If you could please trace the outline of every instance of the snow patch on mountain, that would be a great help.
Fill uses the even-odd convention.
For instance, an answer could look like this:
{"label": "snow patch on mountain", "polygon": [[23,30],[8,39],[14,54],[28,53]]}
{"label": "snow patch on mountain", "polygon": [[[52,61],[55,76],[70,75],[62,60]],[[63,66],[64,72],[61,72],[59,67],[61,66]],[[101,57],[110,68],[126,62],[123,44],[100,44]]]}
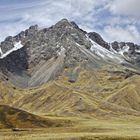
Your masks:
{"label": "snow patch on mountain", "polygon": [[123,57],[125,52],[129,52],[129,46],[128,45],[124,45],[126,46],[122,46],[124,47],[117,52],[122,55]]}
{"label": "snow patch on mountain", "polygon": [[23,46],[21,43],[21,41],[17,42],[14,43],[14,47],[10,50],[5,53],[3,53],[0,47],[0,52],[1,54],[0,59],[2,59],[9,55],[11,53],[22,48]]}
{"label": "snow patch on mountain", "polygon": [[110,48],[110,52],[111,50],[112,52],[117,54],[118,52],[114,49],[113,48],[111,43],[109,44]]}
{"label": "snow patch on mountain", "polygon": [[3,53],[1,47],[0,50],[0,55],[4,54]]}
{"label": "snow patch on mountain", "polygon": [[92,44],[91,48],[89,49],[98,56],[100,57],[108,60],[109,59],[113,59],[121,63],[122,62],[125,60],[121,57],[120,56],[120,55],[114,52],[110,51],[103,47],[98,44],[88,37],[88,35],[86,35],[87,40],[91,42]]}

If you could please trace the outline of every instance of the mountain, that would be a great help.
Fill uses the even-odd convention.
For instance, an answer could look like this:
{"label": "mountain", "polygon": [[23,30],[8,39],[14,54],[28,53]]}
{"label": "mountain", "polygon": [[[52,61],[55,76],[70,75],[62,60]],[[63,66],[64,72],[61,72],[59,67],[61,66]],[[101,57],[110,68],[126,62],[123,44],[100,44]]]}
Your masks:
{"label": "mountain", "polygon": [[134,43],[124,42],[117,42],[109,43],[103,40],[99,34],[94,32],[88,33],[79,28],[74,22],[70,22],[65,19],[63,19],[57,23],[49,28],[40,29],[37,25],[32,26],[28,29],[19,33],[19,34],[13,37],[11,36],[6,38],[5,41],[1,42],[0,46],[1,50],[0,65],[0,69],[1,73],[8,77],[8,80],[12,82],[15,85],[22,88],[27,87],[33,87],[41,85],[49,81],[50,80],[54,79],[58,76],[63,72],[65,68],[73,68],[73,70],[69,77],[72,81],[76,79],[77,71],[78,70],[74,71],[75,67],[79,66],[79,69],[83,67],[89,68],[89,69],[102,67],[107,64],[115,65],[119,65],[124,68],[133,71],[131,72],[139,73],[139,57],[140,47]]}
{"label": "mountain", "polygon": [[108,42],[103,39],[100,34],[93,32],[87,32],[80,28],[75,22],[71,22],[66,19],[63,19],[49,28],[40,28],[36,25],[30,27],[26,30],[21,32],[15,36],[10,36],[0,43],[0,139],[40,139],[44,140],[49,139],[96,139],[109,140],[116,139],[140,139],[139,127],[140,117],[140,89],[139,85],[140,81],[140,46],[131,42]]}
{"label": "mountain", "polygon": [[37,25],[35,25],[13,37],[11,36],[7,37],[0,45],[0,90],[0,102],[3,106],[4,104],[38,114],[52,114],[58,116],[81,116],[85,117],[102,116],[134,115],[139,117],[140,113],[140,91],[139,87],[140,73],[140,46],[130,42],[117,42],[117,41],[110,43],[105,41],[98,33],[94,32],[87,33],[87,32],[79,28],[75,22],[71,22],[66,19],[63,19],[49,28],[40,29]]}

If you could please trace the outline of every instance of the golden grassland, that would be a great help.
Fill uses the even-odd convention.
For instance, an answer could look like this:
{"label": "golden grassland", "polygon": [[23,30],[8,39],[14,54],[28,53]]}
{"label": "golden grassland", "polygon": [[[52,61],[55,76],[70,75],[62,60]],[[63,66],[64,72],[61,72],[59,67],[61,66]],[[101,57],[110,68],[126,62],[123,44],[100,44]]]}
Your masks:
{"label": "golden grassland", "polygon": [[[140,138],[140,118],[133,118],[133,120],[129,118],[129,116],[126,117],[128,118],[108,119],[98,118],[86,119],[70,117],[65,119],[71,119],[71,121],[75,121],[76,123],[72,126],[68,127],[64,127],[36,128],[30,128],[24,129],[25,131],[14,132],[9,129],[0,129],[0,140],[139,140]],[[63,119],[65,118],[59,117],[61,118],[57,117],[57,119]],[[56,119],[56,117],[51,117],[52,119]]]}
{"label": "golden grassland", "polygon": [[[135,74],[130,76],[126,71],[118,68],[107,67],[107,68],[98,69],[93,70],[81,69],[77,79],[75,82],[70,82],[68,76],[71,70],[67,69],[60,76],[54,80],[50,82],[39,87],[32,88],[28,89],[20,89],[6,82],[0,82],[0,104],[7,104],[11,106],[19,109],[19,111],[14,110],[16,114],[11,116],[7,108],[7,113],[5,113],[5,117],[12,123],[15,128],[15,123],[18,122],[21,129],[23,126],[25,131],[14,132],[10,129],[0,129],[0,140],[68,140],[134,140],[140,140],[140,89],[139,85],[140,81],[140,76]],[[37,121],[43,120],[48,122],[46,126],[42,124],[41,126],[37,125],[37,127],[30,127],[31,123]],[[27,125],[24,127],[22,119],[22,115],[18,114],[24,114],[22,110],[29,111],[23,116],[32,116],[25,120]],[[53,124],[53,128],[49,123]],[[0,128],[6,128],[5,126]],[[27,120],[30,118],[30,121]],[[34,114],[38,116],[34,116]]]}
{"label": "golden grassland", "polygon": [[140,80],[140,75],[134,75],[131,77],[126,78],[127,74],[125,71],[119,70],[115,70],[109,67],[109,70],[104,69],[98,70],[100,69],[91,70],[81,69],[78,77],[76,81],[71,83],[68,79],[68,75],[70,70],[65,70],[62,75],[61,75],[56,79],[42,86],[34,88],[29,89],[22,91],[22,96],[15,101],[12,105],[13,106],[17,107],[35,114],[51,114],[61,116],[59,115],[66,116],[75,116],[92,117],[98,115],[98,116],[115,115],[125,114],[128,115],[140,115],[140,90],[139,86]]}

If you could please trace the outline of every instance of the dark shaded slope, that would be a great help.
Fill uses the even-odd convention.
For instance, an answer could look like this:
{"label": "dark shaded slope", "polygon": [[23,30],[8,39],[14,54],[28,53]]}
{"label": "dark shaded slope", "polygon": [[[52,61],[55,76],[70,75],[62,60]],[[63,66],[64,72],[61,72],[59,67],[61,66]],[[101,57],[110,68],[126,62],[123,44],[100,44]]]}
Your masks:
{"label": "dark shaded slope", "polygon": [[0,128],[17,128],[15,127],[22,128],[29,128],[46,127],[56,127],[66,125],[70,125],[67,122],[61,121],[58,122],[53,120],[47,119],[45,119],[41,117],[37,116],[22,110],[18,109],[8,106],[4,105],[0,105]]}

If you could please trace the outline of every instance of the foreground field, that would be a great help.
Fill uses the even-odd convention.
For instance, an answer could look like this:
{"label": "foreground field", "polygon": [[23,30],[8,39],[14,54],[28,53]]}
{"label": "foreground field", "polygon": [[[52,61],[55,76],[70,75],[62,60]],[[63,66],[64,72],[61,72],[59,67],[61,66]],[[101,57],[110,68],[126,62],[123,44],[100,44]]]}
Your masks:
{"label": "foreground field", "polygon": [[[138,118],[129,119],[128,115],[126,120],[126,117],[115,119],[114,118],[110,119],[94,118],[90,119],[70,118],[65,118],[66,119],[72,119],[70,120],[77,122],[73,125],[75,126],[67,127],[61,127],[47,128],[25,129],[25,131],[13,132],[12,130],[8,129],[1,129],[0,132],[0,140],[95,140],[140,140],[140,119]],[[57,116],[57,120],[59,118],[60,120],[64,118],[58,117]],[[56,119],[56,117],[55,117],[51,117],[49,118]]]}

